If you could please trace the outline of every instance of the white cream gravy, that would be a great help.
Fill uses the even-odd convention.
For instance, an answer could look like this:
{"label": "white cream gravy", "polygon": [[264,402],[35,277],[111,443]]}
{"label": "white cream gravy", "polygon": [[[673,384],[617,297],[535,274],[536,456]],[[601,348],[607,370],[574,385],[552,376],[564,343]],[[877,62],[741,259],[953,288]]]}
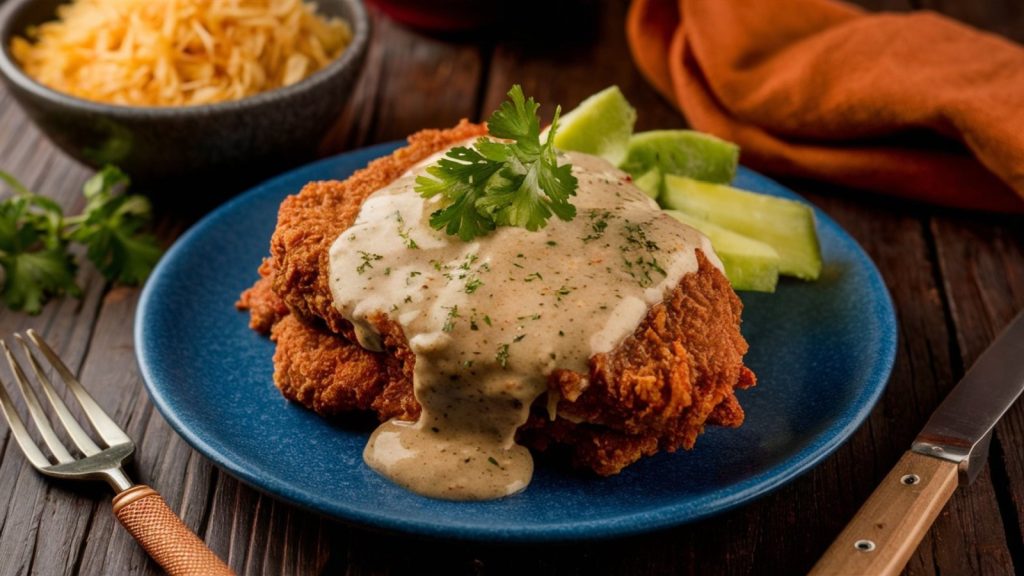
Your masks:
{"label": "white cream gravy", "polygon": [[533,464],[529,451],[514,442],[515,430],[527,420],[531,404],[546,391],[547,376],[557,368],[587,373],[589,357],[610,351],[635,330],[651,306],[661,302],[686,274],[697,270],[696,247],[721,268],[706,237],[661,212],[653,201],[630,183],[627,175],[598,157],[568,152],[559,161],[571,163],[578,182],[575,219],[567,223],[553,216],[539,232],[505,226],[467,243],[429,227],[429,215],[439,207],[437,198],[426,200],[414,191],[415,179],[436,156],[368,197],[353,226],[340,235],[330,251],[330,285],[335,305],[354,326],[362,346],[380,351],[380,339],[369,318],[381,312],[400,325],[415,356],[414,392],[423,409],[418,422],[387,421],[375,431],[364,451],[364,460],[375,470],[408,489],[431,497],[459,500],[495,499],[523,490],[531,480]]}

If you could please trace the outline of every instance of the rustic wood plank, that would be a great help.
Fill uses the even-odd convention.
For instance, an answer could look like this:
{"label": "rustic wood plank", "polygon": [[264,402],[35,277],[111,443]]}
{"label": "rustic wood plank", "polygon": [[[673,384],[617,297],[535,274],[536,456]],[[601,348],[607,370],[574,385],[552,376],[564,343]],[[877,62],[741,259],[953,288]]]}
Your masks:
{"label": "rustic wood plank", "polygon": [[[939,212],[930,222],[930,230],[935,242],[948,305],[956,330],[958,373],[962,373],[988,345],[998,332],[1024,305],[1024,229],[1020,218],[996,219]],[[1024,458],[1020,447],[1024,437],[1024,406],[1019,402],[997,427],[986,473],[992,477],[1000,513],[1014,567],[1018,573],[1024,569]],[[991,0],[983,2],[959,2],[952,0],[915,0],[917,7],[932,9],[967,23],[1020,42],[1024,40],[1024,5],[1014,0]],[[978,542],[973,564],[987,568],[994,564],[1005,567],[1005,558],[993,559],[993,550]],[[963,490],[954,503],[953,512],[963,513],[959,500],[966,497]],[[988,530],[995,532],[994,520],[984,524]]]}
{"label": "rustic wood plank", "polygon": [[[78,278],[86,293],[82,300],[66,298],[51,302],[37,318],[5,311],[0,316],[2,334],[33,327],[42,332],[74,371],[83,366],[85,354],[91,352],[91,363],[81,369],[81,376],[103,406],[116,407],[113,414],[136,440],[143,440],[143,427],[152,411],[138,378],[131,340],[134,303],[139,291],[122,287],[105,294],[108,285],[82,257],[82,267]],[[99,485],[59,484],[43,479],[24,464],[20,454],[8,451],[0,465],[0,485],[8,479],[2,469],[17,462],[19,474],[30,478],[11,492],[13,500],[29,504],[25,507],[39,518],[34,539],[0,537],[0,549],[10,544],[19,548],[5,558],[24,556],[19,562],[0,563],[0,574],[30,571],[43,574],[74,573],[118,573],[131,567],[146,567],[148,559],[112,518],[109,509],[109,490]],[[35,189],[52,192],[70,214],[82,209],[81,185],[90,171],[61,155],[29,124],[19,110],[10,106],[2,117],[3,129],[22,134],[21,144],[2,158],[2,164],[17,166],[14,172]],[[164,456],[180,453],[187,458],[173,462],[178,475],[182,461],[199,459],[168,429],[169,444],[153,446],[151,452]],[[11,505],[3,525],[19,526],[21,510]],[[87,540],[104,544],[104,551],[97,556],[87,554]],[[42,492],[47,500],[41,503],[27,492],[31,488]],[[179,499],[172,491],[163,493],[173,508]],[[108,550],[117,567],[105,565]],[[106,316],[98,319],[102,296]],[[145,454],[145,443],[141,441],[139,454]],[[200,496],[205,502],[207,490],[203,488]],[[92,340],[94,328],[101,337]],[[189,524],[190,515],[188,508],[184,516]],[[72,412],[80,412],[72,401]]]}
{"label": "rustic wood plank", "polygon": [[410,134],[421,129],[451,126],[461,119],[474,116],[480,81],[486,55],[480,47],[468,44],[456,44],[415,32],[396,23],[371,8],[373,36],[363,73],[339,121],[321,147],[322,153],[334,153],[375,143],[405,138]]}
{"label": "rustic wood plank", "polygon": [[[927,227],[918,215],[921,208],[881,199],[858,202],[859,215],[850,219],[829,210],[863,244],[880,268],[893,296],[900,322],[900,348],[895,369],[885,396],[869,420],[867,431],[874,437],[866,448],[877,451],[884,439],[889,439],[888,452],[877,457],[871,478],[880,479],[901,450],[905,449],[935,408],[960,376],[958,353],[952,330],[948,327],[941,284],[936,283],[940,273],[935,262]],[[1005,573],[1012,570],[1006,539],[998,524],[999,510],[992,480],[985,474],[967,491],[958,492],[908,565],[907,573],[931,573],[941,568],[956,573]],[[977,549],[985,549],[995,560],[995,570],[987,563],[974,556]],[[885,232],[885,220],[894,220],[903,233]],[[817,201],[828,208],[834,200],[818,197]],[[855,460],[847,470],[852,476],[857,474]],[[850,517],[855,508],[843,514],[840,524]],[[861,503],[867,494],[859,494],[857,501]]]}
{"label": "rustic wood plank", "polygon": [[[57,484],[43,478],[28,465],[4,428],[2,435],[4,450],[0,455],[0,502],[5,504],[0,514],[0,574],[40,573],[51,574],[71,573],[77,553],[75,544],[87,528],[94,500],[88,492],[79,492],[64,484]],[[10,171],[31,189],[43,192],[57,200],[68,211],[75,212],[82,207],[81,185],[87,173],[83,168],[65,158],[36,130],[3,90],[1,100],[4,112],[0,117],[0,133],[20,135],[6,141],[0,150],[0,168]],[[0,310],[0,337],[32,327],[46,335],[73,369],[80,366],[89,342],[91,327],[105,287],[104,282],[90,265],[84,265],[77,276],[83,289],[82,299],[65,298],[53,301],[36,317]],[[5,366],[3,380],[13,383]],[[24,405],[15,393],[19,407]]]}
{"label": "rustic wood plank", "polygon": [[[944,213],[932,219],[931,223],[951,311],[956,327],[962,369],[968,368],[1000,331],[1024,306],[1024,226],[1021,218],[974,218]],[[1015,564],[1018,570],[1024,569],[1024,458],[1020,445],[1024,439],[1024,403],[1018,402],[997,426],[989,459],[989,473],[997,479],[997,495]]]}
{"label": "rustic wood plank", "polygon": [[624,25],[627,3],[576,0],[550,5],[552,13],[523,27],[523,36],[504,39],[496,45],[488,76],[481,113],[484,118],[501,103],[512,84],[520,83],[526,94],[535,97],[541,104],[540,113],[544,122],[550,122],[556,104],[560,104],[564,111],[570,110],[582,99],[615,83],[638,111],[637,130],[685,127],[685,121],[676,109],[651,89],[632,63],[625,35]]}

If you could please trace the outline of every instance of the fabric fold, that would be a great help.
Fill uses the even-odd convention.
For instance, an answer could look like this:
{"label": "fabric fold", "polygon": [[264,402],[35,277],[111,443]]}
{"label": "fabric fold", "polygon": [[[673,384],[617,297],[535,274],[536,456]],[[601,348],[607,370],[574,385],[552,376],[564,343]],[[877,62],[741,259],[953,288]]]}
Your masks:
{"label": "fabric fold", "polygon": [[682,110],[693,127],[736,142],[742,149],[742,161],[755,169],[774,175],[808,178],[952,207],[1024,213],[1024,48],[931,12],[871,13],[834,0],[634,0],[627,23],[627,36],[636,65],[655,88]]}

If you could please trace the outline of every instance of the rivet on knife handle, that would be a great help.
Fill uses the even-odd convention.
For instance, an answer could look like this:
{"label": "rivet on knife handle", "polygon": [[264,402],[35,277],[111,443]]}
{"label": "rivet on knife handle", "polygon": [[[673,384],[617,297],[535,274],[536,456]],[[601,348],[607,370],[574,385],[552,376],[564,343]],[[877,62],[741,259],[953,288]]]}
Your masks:
{"label": "rivet on knife handle", "polygon": [[886,576],[899,574],[938,515],[957,487],[958,467],[956,463],[907,451],[810,572],[811,576],[866,575]]}

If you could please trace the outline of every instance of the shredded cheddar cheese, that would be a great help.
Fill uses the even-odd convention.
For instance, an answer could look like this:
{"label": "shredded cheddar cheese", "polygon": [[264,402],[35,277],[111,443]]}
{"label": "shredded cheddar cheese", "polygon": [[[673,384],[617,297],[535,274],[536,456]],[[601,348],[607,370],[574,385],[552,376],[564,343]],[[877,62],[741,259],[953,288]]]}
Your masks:
{"label": "shredded cheddar cheese", "polygon": [[319,70],[341,54],[352,39],[350,27],[340,18],[326,19],[316,13],[315,5],[296,0],[76,0],[58,8],[58,19],[28,30],[25,38],[15,37],[10,45],[15,58],[27,74],[53,89],[89,100],[132,106],[184,106],[235,100],[297,82]]}

